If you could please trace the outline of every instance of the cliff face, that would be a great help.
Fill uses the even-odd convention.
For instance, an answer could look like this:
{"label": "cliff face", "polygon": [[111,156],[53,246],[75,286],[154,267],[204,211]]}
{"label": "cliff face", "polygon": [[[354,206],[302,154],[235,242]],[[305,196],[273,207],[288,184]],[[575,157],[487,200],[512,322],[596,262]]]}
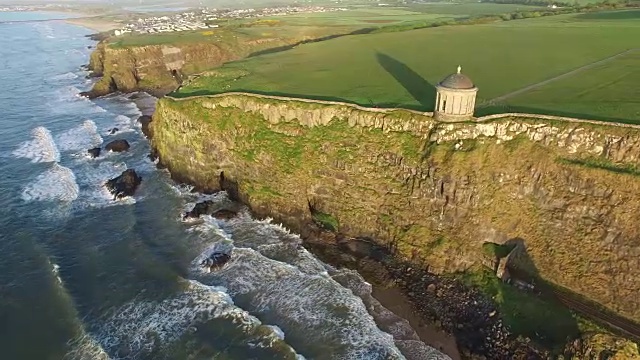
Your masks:
{"label": "cliff face", "polygon": [[383,243],[393,243],[406,258],[423,259],[436,272],[463,270],[483,260],[485,243],[521,242],[527,252],[519,255],[517,267],[577,292],[635,320],[640,320],[640,230],[637,222],[640,211],[640,170],[635,169],[640,157],[640,129],[511,117],[483,123],[440,124],[428,116],[406,111],[371,111],[343,105],[269,99],[251,96],[229,95],[178,101],[167,98],[160,100],[152,123],[153,143],[163,163],[178,177],[206,188],[218,189],[220,172],[238,183],[240,194],[259,215],[271,215],[298,232],[310,218],[309,202],[338,225],[340,231],[350,236],[369,236]]}
{"label": "cliff face", "polygon": [[186,76],[219,66],[225,62],[240,58],[241,54],[236,54],[213,43],[189,43],[174,45],[155,45],[120,48],[114,48],[102,41],[91,55],[89,67],[94,73],[94,75],[103,77],[95,84],[90,96],[100,96],[115,91],[129,92],[141,90],[157,95],[163,95],[177,88],[182,78]]}

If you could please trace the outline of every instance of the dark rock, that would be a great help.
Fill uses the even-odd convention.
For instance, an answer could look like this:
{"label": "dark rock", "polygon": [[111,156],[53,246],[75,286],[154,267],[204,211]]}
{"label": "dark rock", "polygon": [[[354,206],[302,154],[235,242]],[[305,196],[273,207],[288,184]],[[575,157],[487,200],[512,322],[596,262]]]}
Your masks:
{"label": "dark rock", "polygon": [[99,156],[101,152],[101,148],[100,147],[96,147],[88,150],[89,155],[93,158],[95,158]]}
{"label": "dark rock", "polygon": [[94,47],[90,45],[86,47],[88,48],[86,49],[91,49]]}
{"label": "dark rock", "polygon": [[79,93],[80,96],[90,99],[93,99],[99,96],[92,91],[90,90],[88,91],[84,91]]}
{"label": "dark rock", "polygon": [[380,261],[385,260],[390,254],[386,248],[375,243],[372,239],[364,237],[360,237],[356,238],[346,238],[338,241],[338,247],[352,254],[357,257],[364,258],[371,258]]}
{"label": "dark rock", "polygon": [[115,140],[107,144],[105,147],[106,150],[114,152],[120,152],[127,151],[130,147],[129,143],[125,140],[121,139],[119,140]]}
{"label": "dark rock", "polygon": [[143,115],[138,118],[138,121],[141,125],[143,134],[148,138],[152,138],[152,134],[150,130],[149,125],[152,121],[152,117],[148,115]]}
{"label": "dark rock", "polygon": [[133,169],[129,169],[124,171],[121,175],[113,179],[107,181],[106,186],[109,191],[114,195],[114,199],[122,198],[128,196],[133,196],[137,188],[141,184],[142,179]]}
{"label": "dark rock", "polygon": [[222,209],[213,213],[213,217],[220,220],[228,220],[233,218],[237,216],[237,212],[232,210],[226,209]]}
{"label": "dark rock", "polygon": [[111,135],[117,134],[116,133],[120,130],[116,127],[113,128],[108,130],[108,134]]}
{"label": "dark rock", "polygon": [[183,219],[192,218],[198,218],[202,215],[206,215],[211,214],[214,210],[214,204],[212,200],[207,200],[202,202],[196,203],[192,210],[187,212],[183,217]]}
{"label": "dark rock", "polygon": [[237,216],[237,211],[229,209],[220,209],[212,200],[206,200],[196,204],[192,210],[185,213],[183,217],[184,219],[191,218],[198,218],[203,215],[212,215],[214,218],[222,220],[228,220],[236,216]]}
{"label": "dark rock", "polygon": [[221,252],[214,252],[211,256],[201,262],[200,267],[207,268],[211,271],[219,269],[223,266],[230,260],[231,256],[228,254]]}

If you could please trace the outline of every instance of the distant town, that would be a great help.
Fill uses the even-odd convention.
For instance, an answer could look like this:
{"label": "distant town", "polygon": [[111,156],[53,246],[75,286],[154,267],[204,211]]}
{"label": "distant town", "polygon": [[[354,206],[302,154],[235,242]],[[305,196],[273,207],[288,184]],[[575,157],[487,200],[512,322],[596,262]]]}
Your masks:
{"label": "distant town", "polygon": [[293,7],[288,6],[286,7],[279,7],[259,9],[240,9],[236,10],[224,9],[199,9],[194,11],[171,15],[160,16],[145,18],[140,18],[135,22],[127,24],[122,28],[115,30],[114,35],[119,36],[129,33],[136,33],[145,34],[194,30],[213,28],[219,27],[216,21],[227,19],[244,19],[287,15],[299,13],[315,13],[333,11],[345,11],[345,8],[330,8],[319,6]]}
{"label": "distant town", "polygon": [[42,5],[20,5],[4,6],[0,6],[0,12],[26,12],[30,11],[63,10],[69,9],[71,7],[61,4],[44,4]]}

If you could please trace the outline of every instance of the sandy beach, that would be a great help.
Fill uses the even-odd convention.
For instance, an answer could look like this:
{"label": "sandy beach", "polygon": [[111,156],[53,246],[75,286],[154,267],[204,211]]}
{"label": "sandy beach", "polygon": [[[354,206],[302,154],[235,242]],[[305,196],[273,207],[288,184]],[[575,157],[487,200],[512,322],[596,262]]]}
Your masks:
{"label": "sandy beach", "polygon": [[94,17],[83,17],[79,18],[75,18],[65,19],[64,22],[75,25],[84,27],[92,30],[98,32],[104,32],[112,30],[121,27],[121,24],[116,22]]}

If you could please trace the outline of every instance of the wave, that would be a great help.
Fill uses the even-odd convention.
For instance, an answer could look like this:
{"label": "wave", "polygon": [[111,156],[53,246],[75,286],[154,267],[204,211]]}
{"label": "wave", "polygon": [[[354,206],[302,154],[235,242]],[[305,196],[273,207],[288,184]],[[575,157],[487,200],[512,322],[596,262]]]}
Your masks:
{"label": "wave", "polygon": [[57,75],[51,78],[51,80],[57,81],[66,80],[73,80],[78,78],[78,75],[72,72],[68,72],[63,74]]}
{"label": "wave", "polygon": [[52,168],[38,176],[34,182],[26,186],[22,194],[23,201],[52,201],[57,200],[65,202],[70,202],[78,198],[79,192],[79,187],[76,182],[76,178],[72,170],[56,163]]}
{"label": "wave", "polygon": [[[402,359],[403,355],[396,346],[391,335],[380,330],[360,297],[334,280],[327,272],[331,269],[300,246],[302,239],[278,226],[254,220],[247,213],[218,226],[222,223],[206,218],[204,223],[196,227],[199,231],[213,233],[215,241],[192,262],[193,276],[204,284],[224,286],[233,298],[250,299],[240,305],[252,313],[284,330],[289,343],[304,353],[309,353],[314,357],[323,355],[323,351],[307,341],[313,337],[314,342],[331,348],[336,359]],[[214,251],[229,251],[231,247],[232,258],[223,268],[212,273],[197,270],[199,263]]]}
{"label": "wave", "polygon": [[106,113],[106,110],[80,94],[82,90],[75,86],[66,86],[56,90],[54,93],[54,100],[48,104],[54,114],[69,114],[88,113],[92,113],[96,114],[101,113]]}
{"label": "wave", "polygon": [[74,151],[81,150],[85,151],[88,149],[98,146],[103,143],[103,139],[99,134],[95,123],[91,120],[85,120],[82,124],[63,133],[56,137],[58,146],[61,151]]}
{"label": "wave", "polygon": [[49,130],[41,126],[32,130],[32,139],[24,142],[13,152],[13,155],[20,158],[26,158],[31,159],[31,162],[56,162],[60,161],[60,154],[55,142]]}
{"label": "wave", "polygon": [[235,305],[223,288],[207,286],[195,281],[187,281],[184,291],[162,301],[133,301],[113,310],[92,332],[97,342],[108,353],[115,357],[137,358],[170,347],[186,337],[193,336],[201,326],[206,326],[207,322],[216,319],[223,319],[228,326],[232,325],[236,331],[241,331],[247,338],[247,344],[254,347],[275,347],[281,349],[285,345],[291,354],[295,354],[292,348],[286,346],[272,328],[264,325],[256,318]]}
{"label": "wave", "polygon": [[84,164],[78,174],[78,181],[82,188],[80,202],[77,207],[92,208],[99,208],[117,205],[128,205],[136,203],[135,197],[130,197],[114,200],[113,195],[106,188],[105,183],[110,179],[117,177],[129,167],[123,162],[118,162],[106,161],[94,162],[87,159]]}

